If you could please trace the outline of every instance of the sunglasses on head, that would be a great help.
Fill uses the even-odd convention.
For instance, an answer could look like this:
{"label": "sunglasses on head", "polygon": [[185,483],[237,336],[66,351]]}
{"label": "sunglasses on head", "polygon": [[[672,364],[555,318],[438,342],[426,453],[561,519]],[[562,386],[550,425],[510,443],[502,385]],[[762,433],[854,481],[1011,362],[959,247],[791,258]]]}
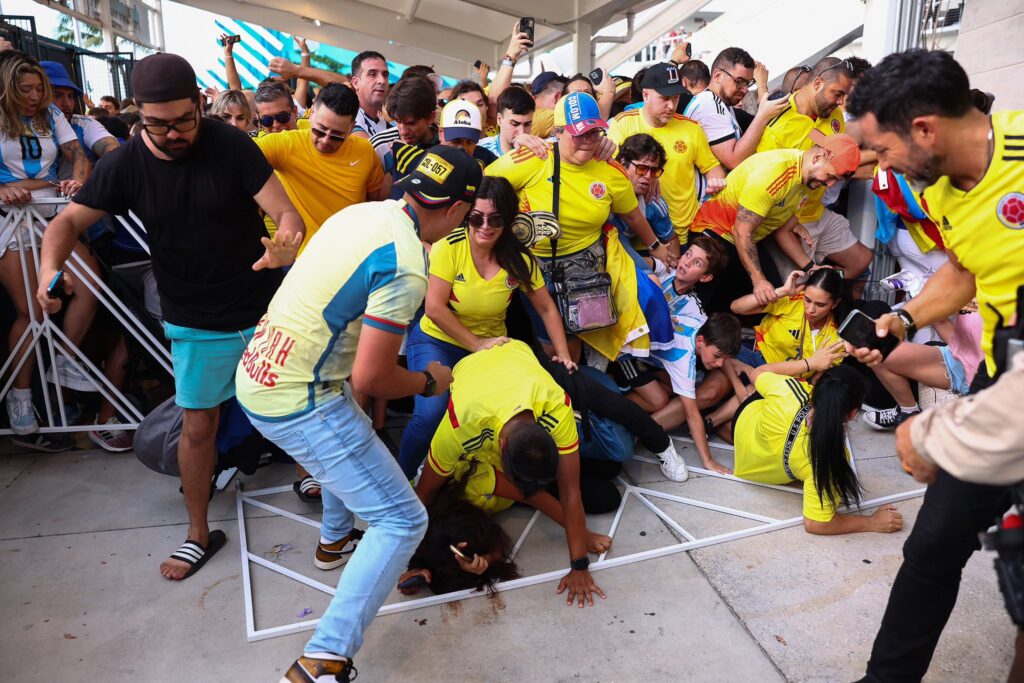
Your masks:
{"label": "sunglasses on head", "polygon": [[313,136],[318,139],[321,139],[326,136],[330,140],[334,142],[344,142],[347,137],[327,132],[311,126],[310,129]]}
{"label": "sunglasses on head", "polygon": [[504,227],[504,221],[501,215],[498,213],[485,214],[481,212],[471,212],[468,216],[467,220],[469,225],[474,228],[482,228],[485,224],[492,228],[499,229]]}
{"label": "sunglasses on head", "polygon": [[259,122],[263,127],[268,128],[272,126],[275,121],[282,124],[287,124],[290,120],[293,113],[289,110],[285,110],[273,115],[264,115],[259,118]]}
{"label": "sunglasses on head", "polygon": [[837,63],[824,69],[818,74],[818,78],[820,78],[829,71],[835,69],[842,67],[847,76],[851,76],[854,72],[854,65],[850,59],[845,59]]}
{"label": "sunglasses on head", "polygon": [[630,161],[629,164],[633,166],[637,175],[643,177],[650,173],[652,178],[659,178],[664,172],[664,168],[638,163],[634,161]]}

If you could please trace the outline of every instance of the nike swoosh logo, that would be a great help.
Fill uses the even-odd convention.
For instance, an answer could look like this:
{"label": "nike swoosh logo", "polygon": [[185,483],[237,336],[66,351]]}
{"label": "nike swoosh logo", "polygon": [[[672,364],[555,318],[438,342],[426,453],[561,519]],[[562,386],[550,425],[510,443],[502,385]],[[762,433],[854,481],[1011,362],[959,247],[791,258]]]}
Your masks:
{"label": "nike swoosh logo", "polygon": [[354,166],[358,164],[360,160],[358,160],[350,162],[350,166]]}

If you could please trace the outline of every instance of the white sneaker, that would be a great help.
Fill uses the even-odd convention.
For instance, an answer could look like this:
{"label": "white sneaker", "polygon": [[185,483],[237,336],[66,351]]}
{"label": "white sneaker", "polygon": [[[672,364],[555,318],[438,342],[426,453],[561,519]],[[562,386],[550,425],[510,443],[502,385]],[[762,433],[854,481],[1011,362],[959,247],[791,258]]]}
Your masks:
{"label": "white sneaker", "polygon": [[53,366],[47,371],[47,381],[55,384],[59,382],[60,386],[82,392],[97,392],[98,390],[93,382],[85,375],[72,365],[66,356],[58,354],[55,360],[56,374]]}
{"label": "white sneaker", "polygon": [[663,474],[667,479],[677,482],[682,482],[688,479],[688,470],[682,457],[678,455],[671,440],[667,449],[659,453],[654,454],[656,458],[660,461],[660,467]]}
{"label": "white sneaker", "polygon": [[33,403],[31,398],[21,399],[14,396],[13,391],[9,391],[6,398],[6,404],[11,430],[17,435],[27,435],[37,432],[39,428]]}

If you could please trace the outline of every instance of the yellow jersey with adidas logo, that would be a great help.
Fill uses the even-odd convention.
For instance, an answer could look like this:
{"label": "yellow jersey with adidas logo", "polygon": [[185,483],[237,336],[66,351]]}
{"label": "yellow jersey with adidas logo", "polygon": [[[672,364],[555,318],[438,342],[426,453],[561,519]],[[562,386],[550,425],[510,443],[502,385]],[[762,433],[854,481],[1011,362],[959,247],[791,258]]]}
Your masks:
{"label": "yellow jersey with adidas logo", "polygon": [[[461,324],[478,337],[497,337],[506,335],[505,314],[516,290],[528,292],[545,287],[542,272],[531,255],[523,255],[532,273],[530,284],[518,283],[505,269],[499,269],[495,275],[488,279],[483,278],[479,273],[472,257],[469,237],[466,227],[455,230],[446,237],[433,245],[430,255],[430,275],[449,283],[451,287],[448,305]],[[454,345],[463,346],[460,342],[449,336],[429,316],[423,316],[420,322],[421,331],[435,338]]]}
{"label": "yellow jersey with adidas logo", "polygon": [[512,417],[528,411],[551,436],[560,454],[570,454],[578,451],[579,441],[571,402],[568,395],[539,363],[528,346],[521,341],[513,340],[503,345],[472,353],[454,367],[450,399],[446,412],[431,442],[428,458],[429,467],[440,476],[461,478],[476,462],[502,472],[498,441],[501,430]]}
{"label": "yellow jersey with adidas logo", "polygon": [[[808,359],[817,351],[841,340],[836,326],[832,317],[818,330],[812,330],[805,316],[804,295],[801,293],[794,296],[781,298],[765,307],[765,315],[760,324],[755,327],[756,349],[761,352],[768,364],[793,360]],[[803,373],[803,377],[810,377],[814,373]],[[838,359],[834,364],[838,365],[842,359]]]}
{"label": "yellow jersey with adidas logo", "polygon": [[992,114],[991,119],[994,143],[994,151],[991,163],[980,183],[968,191],[958,190],[946,175],[924,191],[922,205],[940,231],[947,248],[954,253],[961,266],[975,275],[979,308],[983,321],[982,349],[986,357],[986,364],[990,377],[996,372],[992,352],[993,334],[1001,316],[1005,324],[1014,313],[1018,287],[1024,283],[1024,111],[1004,111]]}
{"label": "yellow jersey with adidas logo", "polygon": [[[795,101],[795,93],[789,96],[789,106],[768,123],[756,150],[760,152],[778,149],[797,149],[803,151],[810,149],[814,144],[809,137],[810,130],[817,129],[825,135],[845,133],[845,119],[842,108],[837,106],[828,117],[813,118],[798,112]],[[797,218],[803,223],[809,223],[820,219],[824,211],[822,200],[826,187],[822,187],[815,190],[809,190],[806,199],[797,212]]]}

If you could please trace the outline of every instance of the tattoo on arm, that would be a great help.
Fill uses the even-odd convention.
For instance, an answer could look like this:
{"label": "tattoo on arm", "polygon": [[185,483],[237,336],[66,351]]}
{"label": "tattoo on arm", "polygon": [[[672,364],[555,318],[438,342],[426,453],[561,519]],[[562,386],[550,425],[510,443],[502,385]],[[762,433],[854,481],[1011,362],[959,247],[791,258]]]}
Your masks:
{"label": "tattoo on arm", "polygon": [[[737,209],[737,214],[735,222],[734,237],[738,253],[745,267],[752,276],[757,275],[763,277],[756,246],[753,237],[754,231],[765,218],[740,205]],[[744,229],[740,229],[741,224]]]}
{"label": "tattoo on arm", "polygon": [[101,157],[112,150],[117,149],[120,145],[116,138],[109,136],[101,139],[94,144],[93,151],[97,157]]}
{"label": "tattoo on arm", "polygon": [[72,179],[84,183],[87,176],[87,159],[83,150],[77,139],[59,146],[63,155],[71,161],[72,165]]}

